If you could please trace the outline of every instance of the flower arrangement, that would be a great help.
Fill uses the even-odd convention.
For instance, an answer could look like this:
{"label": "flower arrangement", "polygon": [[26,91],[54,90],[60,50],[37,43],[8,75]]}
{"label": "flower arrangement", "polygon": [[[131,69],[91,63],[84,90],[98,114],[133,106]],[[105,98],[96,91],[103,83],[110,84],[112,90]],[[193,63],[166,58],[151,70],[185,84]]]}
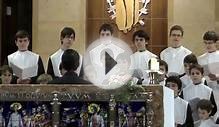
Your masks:
{"label": "flower arrangement", "polygon": [[124,103],[128,103],[128,101],[132,98],[130,97],[134,95],[132,94],[136,94],[141,92],[145,92],[145,90],[141,85],[137,85],[137,79],[135,78],[131,78],[130,80],[125,83],[127,84],[125,84],[121,87],[117,89],[119,91],[114,93],[115,99],[120,101]]}

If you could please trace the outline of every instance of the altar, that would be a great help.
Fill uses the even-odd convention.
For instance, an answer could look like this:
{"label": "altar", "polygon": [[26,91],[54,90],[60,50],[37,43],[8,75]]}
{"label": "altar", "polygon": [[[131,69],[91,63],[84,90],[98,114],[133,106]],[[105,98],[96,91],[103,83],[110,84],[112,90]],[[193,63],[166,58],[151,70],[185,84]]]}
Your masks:
{"label": "altar", "polygon": [[128,92],[123,90],[127,88],[122,88],[115,90],[104,90],[92,85],[31,85],[22,84],[20,85],[16,84],[14,85],[0,85],[0,96],[1,108],[0,112],[1,122],[6,126],[9,124],[13,113],[16,113],[20,120],[20,124],[25,127],[30,127],[34,126],[43,127],[63,127],[67,126],[92,127],[97,125],[103,127],[123,127],[129,126],[137,127],[135,126],[144,127],[172,127],[174,126],[173,122],[174,112],[173,92],[167,88],[157,85],[141,86],[142,90],[133,92],[134,87]]}

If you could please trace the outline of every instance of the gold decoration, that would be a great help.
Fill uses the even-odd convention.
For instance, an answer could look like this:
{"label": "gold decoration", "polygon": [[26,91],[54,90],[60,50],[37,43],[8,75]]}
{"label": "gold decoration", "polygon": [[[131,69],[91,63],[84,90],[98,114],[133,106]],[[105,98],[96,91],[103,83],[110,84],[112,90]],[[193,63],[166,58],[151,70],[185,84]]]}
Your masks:
{"label": "gold decoration", "polygon": [[109,8],[108,9],[108,13],[113,14],[110,16],[112,20],[113,19],[116,18],[116,23],[117,25],[119,30],[121,30],[126,33],[127,32],[131,30],[131,28],[139,22],[141,24],[139,25],[144,25],[144,21],[141,19],[139,18],[143,15],[149,14],[148,13],[148,9],[146,8],[150,1],[151,0],[106,0],[108,4]]}
{"label": "gold decoration", "polygon": [[[89,105],[88,108],[88,112],[92,114],[98,112],[99,112],[100,108],[99,105],[98,105],[94,103],[93,103]],[[96,107],[96,112],[95,110]]]}
{"label": "gold decoration", "polygon": [[16,102],[14,104],[13,102],[10,106],[10,109],[15,110],[16,107],[16,110],[20,110],[22,107],[22,105],[20,103]]}

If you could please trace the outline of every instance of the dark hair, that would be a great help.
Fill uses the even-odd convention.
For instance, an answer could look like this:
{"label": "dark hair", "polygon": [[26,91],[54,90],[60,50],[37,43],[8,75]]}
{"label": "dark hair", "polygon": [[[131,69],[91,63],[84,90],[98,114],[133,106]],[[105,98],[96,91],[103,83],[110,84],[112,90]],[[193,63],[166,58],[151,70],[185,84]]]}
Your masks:
{"label": "dark hair", "polygon": [[168,64],[163,60],[159,59],[158,62],[159,60],[159,66],[165,66],[166,72],[168,72]]}
{"label": "dark hair", "polygon": [[75,32],[73,28],[69,27],[67,27],[63,28],[63,30],[61,32],[60,38],[61,36],[61,38],[65,38],[67,36],[71,36],[73,34],[74,39],[75,37]]}
{"label": "dark hair", "polygon": [[136,36],[140,37],[145,39],[145,41],[149,41],[150,39],[150,38],[146,32],[142,30],[137,30],[139,31],[134,32],[132,39],[133,43],[134,41]]}
{"label": "dark hair", "polygon": [[13,74],[13,72],[12,68],[7,65],[3,65],[0,69],[0,75],[1,75],[7,71],[9,71],[9,73]]}
{"label": "dark hair", "polygon": [[212,40],[216,43],[218,39],[218,36],[216,32],[214,31],[207,31],[203,36],[203,40]]}
{"label": "dark hair", "polygon": [[181,31],[183,37],[184,33],[184,31],[182,27],[178,25],[175,25],[171,27],[170,31],[169,36],[171,36],[172,31],[177,30]]}
{"label": "dark hair", "polygon": [[17,33],[15,35],[15,40],[17,41],[18,38],[26,38],[26,36],[29,40],[30,38],[30,37],[27,31],[23,30],[21,30],[17,31]]}
{"label": "dark hair", "polygon": [[171,76],[167,77],[167,78],[165,82],[167,84],[169,82],[176,83],[178,87],[178,88],[180,91],[182,87],[182,83],[179,77],[177,76]]}
{"label": "dark hair", "polygon": [[62,66],[66,71],[75,70],[77,69],[79,65],[79,61],[80,57],[77,51],[76,51],[72,49],[69,49],[65,50],[62,56],[61,61]]}
{"label": "dark hair", "polygon": [[183,62],[186,63],[198,64],[198,62],[197,58],[194,54],[190,54],[185,57]]}
{"label": "dark hair", "polygon": [[102,24],[99,30],[99,35],[101,31],[110,31],[112,35],[113,33],[113,29],[111,25],[109,24],[105,24],[107,23],[103,24]]}
{"label": "dark hair", "polygon": [[205,99],[201,99],[197,104],[197,109],[205,110],[209,113],[212,111],[213,107],[213,106],[210,100]]}
{"label": "dark hair", "polygon": [[196,69],[200,71],[202,75],[204,72],[204,70],[202,66],[198,64],[194,64],[192,65],[191,65],[189,69],[189,73],[191,74],[191,70],[194,69]]}

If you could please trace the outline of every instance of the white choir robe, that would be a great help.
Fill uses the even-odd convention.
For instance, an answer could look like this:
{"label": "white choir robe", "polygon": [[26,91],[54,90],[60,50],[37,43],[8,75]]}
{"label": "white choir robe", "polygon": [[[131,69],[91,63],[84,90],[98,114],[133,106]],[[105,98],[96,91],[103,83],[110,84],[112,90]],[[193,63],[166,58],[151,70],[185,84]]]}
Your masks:
{"label": "white choir robe", "polygon": [[178,96],[179,97],[175,97],[174,102],[174,112],[175,122],[177,125],[186,126],[192,126],[193,124],[192,114],[191,109],[188,102],[184,100]]}
{"label": "white choir robe", "polygon": [[164,127],[175,127],[174,112],[174,94],[173,90],[172,90],[167,87],[163,86],[163,102],[164,118]]}
{"label": "white choir robe", "polygon": [[133,70],[138,70],[142,71],[143,77],[141,77],[145,80],[141,83],[145,84],[149,84],[149,79],[148,75],[146,71],[150,69],[149,68],[148,63],[151,58],[157,58],[157,55],[154,54],[147,50],[146,50],[142,52],[140,52],[138,51],[131,55],[131,62],[130,69]]}
{"label": "white choir robe", "polygon": [[[217,51],[210,53],[206,53],[198,57],[198,62],[202,67],[203,65],[204,69],[207,67],[208,68],[208,72],[209,71],[213,74],[215,74],[218,78],[219,76],[219,52],[217,49]],[[218,82],[217,84],[217,81],[213,81],[208,78],[208,76],[205,77],[208,84],[208,85],[213,87],[217,86]],[[207,70],[203,70],[205,71]]]}
{"label": "white choir robe", "polygon": [[[181,77],[180,76],[180,80],[182,81],[182,89],[188,86],[189,85],[193,85],[193,82],[189,75],[186,74]],[[205,79],[203,76],[202,83],[206,84],[205,83]]]}
{"label": "white choir robe", "polygon": [[217,123],[216,125],[213,119],[214,118],[209,117],[211,118],[209,118],[205,120],[201,120],[197,122],[195,127],[197,126],[198,127],[219,127],[219,126]]}
{"label": "white choir robe", "polygon": [[185,57],[186,56],[192,53],[190,50],[182,46],[178,47],[180,48],[175,48],[169,47],[163,50],[160,54],[161,61],[162,60],[164,60],[168,65],[168,73],[173,72],[180,74],[183,74],[184,72],[184,66],[183,62]]}
{"label": "white choir robe", "polygon": [[[210,80],[208,76],[207,76],[209,72],[209,70],[212,74],[216,74],[217,77],[219,77],[219,50],[215,51],[217,52],[207,53],[205,53],[198,57],[198,62],[202,67],[203,65],[205,73],[204,71],[205,78],[207,82],[208,86],[212,88],[214,92],[216,102],[218,106],[219,109],[219,81],[214,81]],[[219,110],[217,113],[219,117]],[[205,70],[206,69],[208,70]]]}
{"label": "white choir robe", "polygon": [[182,82],[182,88],[184,88],[188,86],[189,85],[193,84],[192,80],[189,75],[185,74],[184,76],[180,77],[180,79]]}
{"label": "white choir robe", "polygon": [[37,76],[35,77],[30,77],[31,79],[31,83],[37,83],[35,82],[37,78],[40,74],[46,73],[45,72],[41,57],[37,54],[27,50],[28,51],[17,51],[9,55],[8,54],[7,61],[9,66],[11,66],[11,62],[12,63],[17,66],[21,68],[26,68],[31,67],[37,65],[38,67],[37,72]]}
{"label": "white choir robe", "polygon": [[[47,69],[47,74],[49,74],[53,77],[60,77],[62,76],[60,72],[59,67],[61,62],[61,58],[64,52],[64,50],[60,49],[57,51],[49,57]],[[79,66],[76,70],[75,72],[79,75],[78,76],[80,75],[82,68],[82,59],[83,59],[81,54],[79,54],[80,58],[79,62]]]}
{"label": "white choir robe", "polygon": [[[209,87],[205,85],[202,83],[195,85],[194,84],[190,85],[183,89],[183,90],[181,94],[182,94],[182,98],[189,102],[192,109],[192,111],[197,110],[196,107],[197,104],[200,99],[205,99],[210,100],[213,106],[214,106],[212,110],[211,116],[212,116],[216,113],[217,109],[217,108],[214,97],[213,92],[213,90]],[[197,118],[197,114],[194,114],[193,112],[193,117],[194,121],[195,121],[199,120]]]}

